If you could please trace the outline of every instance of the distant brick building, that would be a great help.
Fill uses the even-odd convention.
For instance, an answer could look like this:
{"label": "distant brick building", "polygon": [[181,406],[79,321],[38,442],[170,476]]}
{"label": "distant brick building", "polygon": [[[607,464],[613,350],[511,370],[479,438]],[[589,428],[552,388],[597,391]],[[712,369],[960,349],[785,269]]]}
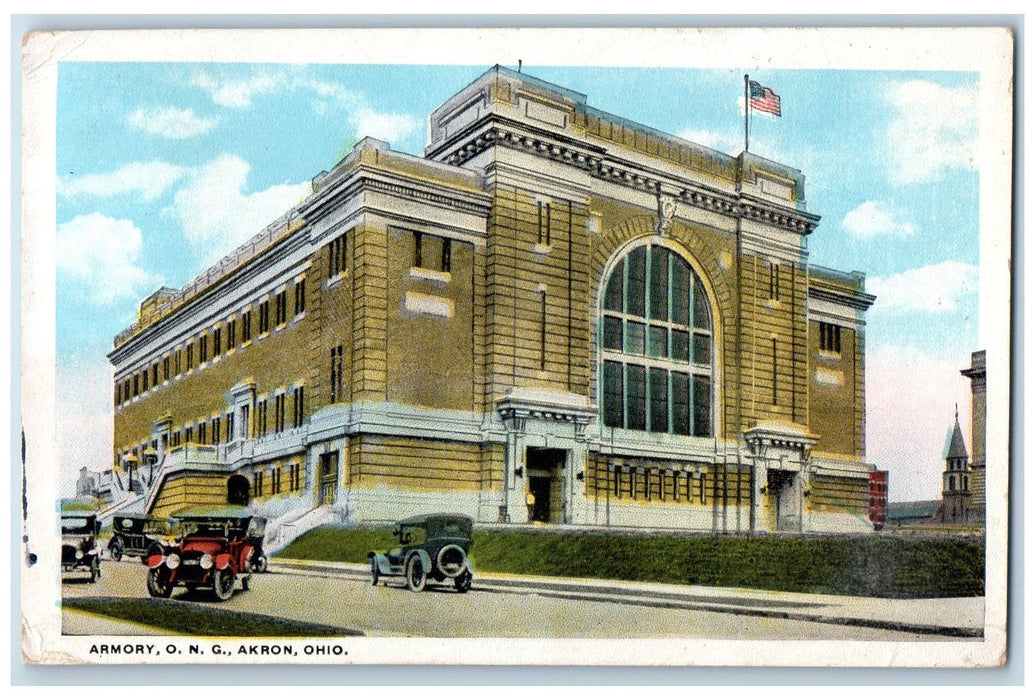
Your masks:
{"label": "distant brick building", "polygon": [[804,176],[795,169],[746,153],[733,157],[594,109],[578,93],[497,66],[463,89],[432,114],[424,158],[393,151],[383,142],[366,138],[333,169],[314,178],[312,196],[181,290],[161,289],[141,304],[138,321],[115,338],[114,455],[117,463],[152,446],[160,458],[148,508],[161,515],[198,503],[291,501],[299,510],[328,505],[351,521],[376,521],[432,510],[462,511],[482,522],[527,522],[686,528],[717,531],[842,531],[871,529],[867,514],[871,465],[865,462],[864,313],[872,303],[862,276],[809,265],[806,241],[820,218],[805,209]]}

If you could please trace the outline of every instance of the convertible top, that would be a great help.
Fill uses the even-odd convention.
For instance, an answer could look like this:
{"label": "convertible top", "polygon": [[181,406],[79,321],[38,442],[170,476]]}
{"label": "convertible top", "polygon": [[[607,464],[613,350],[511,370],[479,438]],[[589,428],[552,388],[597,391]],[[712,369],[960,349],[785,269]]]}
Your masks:
{"label": "convertible top", "polygon": [[426,524],[434,524],[452,521],[459,521],[463,523],[465,527],[469,529],[473,522],[472,518],[463,514],[451,513],[435,513],[424,515],[414,516],[398,521],[398,525],[403,526],[422,526]]}

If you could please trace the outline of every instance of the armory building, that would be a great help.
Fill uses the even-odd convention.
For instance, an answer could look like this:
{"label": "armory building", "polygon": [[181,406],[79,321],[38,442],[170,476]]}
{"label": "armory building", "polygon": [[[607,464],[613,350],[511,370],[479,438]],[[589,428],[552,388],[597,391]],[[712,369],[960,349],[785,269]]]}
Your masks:
{"label": "armory building", "polygon": [[809,265],[806,241],[820,218],[806,210],[803,174],[748,152],[732,157],[592,108],[579,93],[496,66],[433,112],[423,159],[391,150],[387,143],[367,138],[330,171],[317,175],[309,198],[181,290],[162,288],[141,303],[137,322],[114,339],[115,463],[152,461],[146,508],[160,516],[197,503],[249,503],[286,521],[317,509],[350,522],[378,521],[429,511],[463,511],[481,522],[663,527],[724,531],[845,531],[870,529],[871,484],[884,481],[864,457],[864,313],[872,302],[862,276]]}

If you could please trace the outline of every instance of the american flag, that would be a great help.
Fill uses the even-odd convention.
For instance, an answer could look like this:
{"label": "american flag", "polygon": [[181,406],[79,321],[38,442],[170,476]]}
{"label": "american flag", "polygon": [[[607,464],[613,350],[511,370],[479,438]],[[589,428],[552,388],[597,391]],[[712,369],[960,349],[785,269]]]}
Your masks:
{"label": "american flag", "polygon": [[781,116],[780,97],[769,88],[762,85],[755,81],[749,81],[750,107],[760,111],[770,113],[776,116]]}

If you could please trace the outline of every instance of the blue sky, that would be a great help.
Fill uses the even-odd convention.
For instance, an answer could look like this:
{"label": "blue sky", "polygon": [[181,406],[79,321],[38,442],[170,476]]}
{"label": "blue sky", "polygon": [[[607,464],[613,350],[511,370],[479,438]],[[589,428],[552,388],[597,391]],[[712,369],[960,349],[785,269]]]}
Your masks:
{"label": "blue sky", "polygon": [[[57,158],[57,351],[59,384],[73,401],[58,427],[63,474],[109,466],[111,451],[111,371],[106,359],[114,335],[134,320],[138,302],[160,285],[180,287],[304,197],[311,178],[343,157],[360,137],[387,139],[398,150],[422,154],[428,114],[489,66],[278,65],[187,63],[62,63],[58,71]],[[776,70],[751,74],[782,97],[782,118],[754,115],[751,126],[751,151],[804,171],[808,209],[823,219],[808,240],[811,263],[867,273],[868,290],[879,298],[867,319],[868,460],[891,472],[891,499],[937,498],[940,490],[941,450],[957,402],[964,422],[969,414],[969,389],[958,371],[977,347],[978,181],[974,152],[977,133],[977,73]],[[743,69],[716,70],[552,67],[524,65],[524,72],[587,95],[589,105],[735,155],[743,149]]]}

